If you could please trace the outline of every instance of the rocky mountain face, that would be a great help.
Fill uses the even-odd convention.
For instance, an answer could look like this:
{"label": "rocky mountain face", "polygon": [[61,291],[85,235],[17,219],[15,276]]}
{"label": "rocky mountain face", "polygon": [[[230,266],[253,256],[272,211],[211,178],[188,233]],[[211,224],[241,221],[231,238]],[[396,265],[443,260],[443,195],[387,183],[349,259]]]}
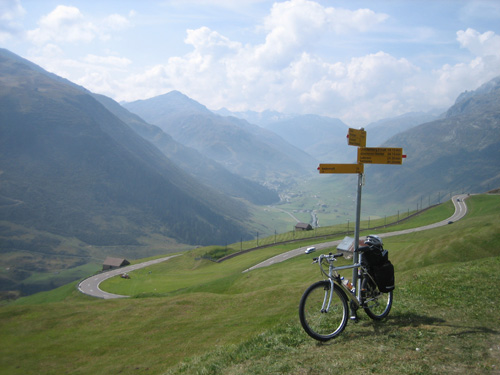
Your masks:
{"label": "rocky mountain face", "polygon": [[465,93],[459,96],[456,102],[446,113],[444,118],[422,124],[399,134],[383,144],[388,147],[403,147],[404,153],[408,155],[402,166],[392,167],[374,165],[367,168],[367,190],[384,197],[390,197],[394,200],[417,200],[431,195],[434,202],[437,196],[445,196],[449,191],[484,192],[500,185],[500,78],[496,78],[474,91]]}
{"label": "rocky mountain face", "polygon": [[432,112],[428,113],[418,112],[411,112],[397,117],[381,120],[367,125],[365,129],[369,134],[367,141],[367,146],[372,147],[376,147],[381,145],[392,137],[416,126],[439,119],[443,115],[439,112]]}

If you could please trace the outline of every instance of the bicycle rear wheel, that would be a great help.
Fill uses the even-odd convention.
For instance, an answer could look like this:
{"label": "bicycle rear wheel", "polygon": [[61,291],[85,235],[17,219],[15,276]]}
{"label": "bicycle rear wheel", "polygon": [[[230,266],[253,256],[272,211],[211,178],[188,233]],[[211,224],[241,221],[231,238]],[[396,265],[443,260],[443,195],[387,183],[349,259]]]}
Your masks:
{"label": "bicycle rear wheel", "polygon": [[327,341],[339,335],[344,329],[347,323],[349,313],[347,299],[343,291],[339,288],[335,287],[331,291],[331,285],[329,281],[320,281],[313,284],[306,290],[301,299],[299,307],[299,315],[302,326],[306,333],[313,338],[319,341]]}
{"label": "bicycle rear wheel", "polygon": [[363,306],[366,313],[371,319],[376,320],[381,320],[387,316],[391,310],[393,298],[393,292],[391,291],[387,293],[381,293],[375,283],[368,276],[364,276],[361,286],[364,301]]}

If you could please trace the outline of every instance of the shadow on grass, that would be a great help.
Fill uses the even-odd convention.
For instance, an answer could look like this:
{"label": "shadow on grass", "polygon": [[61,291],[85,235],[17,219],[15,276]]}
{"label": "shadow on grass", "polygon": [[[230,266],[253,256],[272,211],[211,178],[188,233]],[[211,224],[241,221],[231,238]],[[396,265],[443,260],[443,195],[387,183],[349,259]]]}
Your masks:
{"label": "shadow on grass", "polygon": [[415,328],[425,326],[446,327],[451,328],[455,331],[448,334],[450,336],[462,336],[480,333],[500,335],[499,331],[483,326],[471,326],[452,324],[447,323],[447,321],[441,318],[434,317],[416,314],[414,313],[404,313],[390,316],[381,321],[365,321],[364,326],[372,326],[374,329],[374,334],[386,334],[393,329],[408,328]]}
{"label": "shadow on grass", "polygon": [[[325,342],[318,342],[317,345],[331,345],[335,343],[344,339],[350,339],[358,337],[366,338],[368,336],[386,336],[402,328],[417,328],[423,326],[443,326],[446,322],[444,319],[426,316],[413,313],[407,313],[394,315],[390,315],[386,318],[380,321],[372,320],[367,316],[358,311],[358,315],[360,319],[357,323],[349,322],[344,332],[339,336],[333,340]],[[374,330],[366,330],[371,327]]]}
{"label": "shadow on grass", "polygon": [[383,321],[380,322],[374,321],[375,324],[379,324],[384,323],[392,326],[403,327],[418,327],[424,325],[442,325],[447,322],[445,319],[421,315],[413,313],[403,313],[405,314],[390,315]]}
{"label": "shadow on grass", "polygon": [[[345,330],[337,337],[330,341],[324,342],[317,342],[317,346],[334,345],[345,340],[351,340],[354,338],[362,338],[382,336],[386,337],[393,335],[402,330],[407,331],[414,328],[424,328],[434,327],[437,329],[447,328],[446,335],[450,337],[465,337],[469,335],[486,334],[495,336],[500,335],[500,331],[483,326],[472,326],[464,324],[450,324],[445,319],[408,312],[391,315],[380,321],[372,320],[367,316],[360,316],[358,323],[349,322]],[[450,333],[448,329],[452,329]]]}

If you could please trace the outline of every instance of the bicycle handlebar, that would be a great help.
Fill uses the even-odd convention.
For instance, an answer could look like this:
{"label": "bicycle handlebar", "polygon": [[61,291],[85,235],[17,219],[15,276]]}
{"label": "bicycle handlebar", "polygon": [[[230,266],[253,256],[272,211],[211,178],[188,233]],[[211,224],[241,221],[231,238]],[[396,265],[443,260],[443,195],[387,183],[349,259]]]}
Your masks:
{"label": "bicycle handlebar", "polygon": [[328,255],[322,254],[318,257],[317,258],[313,258],[313,263],[316,263],[321,260],[326,259],[329,261],[334,261],[337,259],[335,258],[343,257],[344,255],[343,253],[339,253],[335,254],[329,253]]}

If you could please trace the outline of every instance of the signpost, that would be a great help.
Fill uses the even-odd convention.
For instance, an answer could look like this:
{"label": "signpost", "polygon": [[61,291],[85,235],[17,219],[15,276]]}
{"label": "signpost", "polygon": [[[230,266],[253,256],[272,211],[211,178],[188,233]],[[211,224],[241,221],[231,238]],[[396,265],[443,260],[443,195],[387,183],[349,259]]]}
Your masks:
{"label": "signpost", "polygon": [[357,129],[349,128],[347,137],[348,139],[348,145],[363,147],[367,146],[366,145],[366,133],[363,129],[359,130]]}
{"label": "signpost", "polygon": [[363,173],[364,171],[364,165],[362,164],[320,164],[318,168],[319,172],[322,173],[352,173],[354,174],[359,173]]}
{"label": "signpost", "polygon": [[358,163],[369,164],[402,164],[403,152],[403,148],[375,148],[359,147],[358,150]]}
{"label": "signpost", "polygon": [[[356,210],[356,219],[353,258],[355,264],[359,263],[359,255],[358,251],[359,247],[360,222],[361,208],[361,195],[363,182],[364,164],[383,164],[402,165],[402,159],[406,157],[403,153],[403,148],[382,148],[366,147],[366,131],[363,129],[355,129],[349,128],[347,137],[349,145],[358,147],[358,151],[357,164],[320,164],[318,168],[320,173],[345,173],[358,174]],[[353,282],[358,292],[360,291],[360,285],[358,285],[358,277],[357,270],[353,269]]]}

